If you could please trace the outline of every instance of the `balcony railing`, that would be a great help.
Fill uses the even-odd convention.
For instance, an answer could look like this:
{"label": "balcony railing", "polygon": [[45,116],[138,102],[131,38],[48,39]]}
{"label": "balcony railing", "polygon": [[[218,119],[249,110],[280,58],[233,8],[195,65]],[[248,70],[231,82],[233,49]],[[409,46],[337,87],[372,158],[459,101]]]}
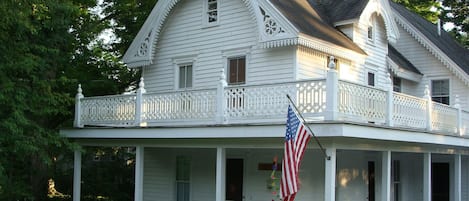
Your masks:
{"label": "balcony railing", "polygon": [[281,122],[285,121],[287,109],[289,102],[285,95],[289,94],[296,105],[307,121],[340,121],[377,124],[391,127],[415,129],[438,132],[452,135],[469,136],[469,112],[460,109],[458,97],[454,107],[438,103],[432,102],[427,87],[424,98],[415,97],[400,93],[393,92],[390,86],[388,91],[344,81],[338,80],[336,70],[330,69],[326,79],[306,80],[294,82],[245,86],[227,86],[225,78],[221,78],[218,87],[211,89],[175,91],[160,93],[146,93],[143,84],[143,78],[137,92],[129,95],[122,95],[95,97],[83,97],[80,87],[76,98],[75,127],[92,126],[131,127],[140,126],[185,125],[206,125]]}

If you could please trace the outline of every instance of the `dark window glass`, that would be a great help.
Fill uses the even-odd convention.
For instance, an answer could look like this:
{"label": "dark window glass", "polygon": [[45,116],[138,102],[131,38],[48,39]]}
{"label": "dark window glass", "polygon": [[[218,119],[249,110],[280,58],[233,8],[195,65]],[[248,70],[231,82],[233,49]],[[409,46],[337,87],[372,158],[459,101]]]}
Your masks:
{"label": "dark window glass", "polygon": [[246,60],[244,56],[242,57],[237,57],[228,59],[229,83],[230,84],[243,84],[245,83],[246,65]]}

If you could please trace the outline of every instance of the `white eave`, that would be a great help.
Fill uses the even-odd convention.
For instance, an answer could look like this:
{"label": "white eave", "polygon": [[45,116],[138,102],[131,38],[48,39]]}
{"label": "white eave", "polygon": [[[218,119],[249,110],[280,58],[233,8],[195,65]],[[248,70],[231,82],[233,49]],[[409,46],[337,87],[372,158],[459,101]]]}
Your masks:
{"label": "white eave", "polygon": [[420,82],[423,77],[423,75],[413,72],[401,67],[392,60],[391,58],[387,57],[389,68],[393,73],[395,76],[408,80],[412,81],[417,83]]}

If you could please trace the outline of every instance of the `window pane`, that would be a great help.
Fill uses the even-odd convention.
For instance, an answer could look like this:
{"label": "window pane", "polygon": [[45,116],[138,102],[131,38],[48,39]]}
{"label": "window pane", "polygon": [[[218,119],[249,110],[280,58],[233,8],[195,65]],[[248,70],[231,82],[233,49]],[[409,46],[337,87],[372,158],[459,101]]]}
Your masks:
{"label": "window pane", "polygon": [[368,85],[371,86],[375,86],[375,75],[374,73],[368,72]]}
{"label": "window pane", "polygon": [[244,56],[243,58],[239,58],[238,61],[238,72],[237,79],[238,83],[245,83],[245,64],[246,62]]}
{"label": "window pane", "polygon": [[229,84],[241,84],[245,83],[245,78],[246,70],[245,72],[246,64],[246,58],[244,57],[238,57],[236,58],[230,58],[228,62],[229,68],[228,67],[229,73]]}
{"label": "window pane", "polygon": [[432,99],[433,101],[445,104],[449,104],[450,103],[449,92],[449,80],[447,79],[443,80],[432,80],[431,85],[431,90]]}
{"label": "window pane", "polygon": [[192,65],[188,65],[186,69],[186,87],[192,87]]}
{"label": "window pane", "polygon": [[182,66],[179,69],[179,88],[185,88],[186,86],[186,82],[185,84],[186,79],[185,68],[186,67]]}

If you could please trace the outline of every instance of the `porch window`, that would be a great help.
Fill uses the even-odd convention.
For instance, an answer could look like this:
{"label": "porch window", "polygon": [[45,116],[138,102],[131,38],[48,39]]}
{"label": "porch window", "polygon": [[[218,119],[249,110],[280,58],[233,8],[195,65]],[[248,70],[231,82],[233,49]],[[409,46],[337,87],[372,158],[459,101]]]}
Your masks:
{"label": "porch window", "polygon": [[187,64],[183,65],[179,65],[179,89],[189,88],[192,87],[192,64]]}
{"label": "porch window", "polygon": [[245,83],[246,65],[246,58],[245,56],[242,56],[238,57],[233,57],[228,59],[228,75],[229,80],[228,82],[230,85],[243,84]]}
{"label": "porch window", "polygon": [[399,201],[400,191],[400,162],[399,160],[395,160],[392,162],[392,166],[393,190],[393,201]]}
{"label": "porch window", "polygon": [[179,156],[177,157],[176,158],[176,201],[189,201],[190,199],[190,164],[191,166],[190,158],[186,156]]}
{"label": "porch window", "polygon": [[432,80],[431,83],[431,96],[433,101],[449,105],[450,101],[449,87],[450,89],[449,79],[442,79],[440,80]]}

